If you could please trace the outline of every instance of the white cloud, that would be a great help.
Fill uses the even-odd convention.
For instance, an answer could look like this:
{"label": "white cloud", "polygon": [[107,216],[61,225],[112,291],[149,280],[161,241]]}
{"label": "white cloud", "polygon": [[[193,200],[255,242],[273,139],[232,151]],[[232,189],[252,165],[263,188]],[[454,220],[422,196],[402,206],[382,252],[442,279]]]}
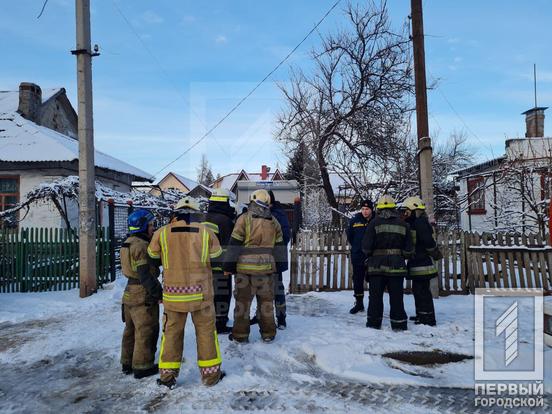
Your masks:
{"label": "white cloud", "polygon": [[224,44],[228,43],[228,40],[226,36],[222,35],[218,35],[215,39],[215,43],[220,44]]}
{"label": "white cloud", "polygon": [[149,10],[147,10],[141,15],[141,19],[144,23],[151,24],[159,24],[163,22],[164,20],[163,18],[153,11]]}

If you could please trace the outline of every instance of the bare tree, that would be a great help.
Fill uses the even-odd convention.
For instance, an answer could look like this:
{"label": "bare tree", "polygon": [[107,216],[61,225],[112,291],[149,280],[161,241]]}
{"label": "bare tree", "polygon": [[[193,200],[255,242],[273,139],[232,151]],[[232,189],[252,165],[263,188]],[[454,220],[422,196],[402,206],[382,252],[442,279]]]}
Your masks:
{"label": "bare tree", "polygon": [[312,51],[313,72],[309,74],[298,68],[292,68],[290,84],[280,86],[287,104],[278,119],[279,129],[277,137],[291,149],[303,143],[315,157],[324,191],[330,207],[337,208],[337,201],[330,182],[330,172],[334,171],[355,185],[360,185],[376,172],[380,173],[396,144],[397,137],[408,123],[407,116],[409,109],[407,97],[412,91],[412,78],[408,55],[409,45],[408,33],[405,26],[397,33],[392,30],[385,3],[370,2],[367,6],[354,6],[349,4],[345,11],[347,27],[333,34],[322,36],[320,47]]}

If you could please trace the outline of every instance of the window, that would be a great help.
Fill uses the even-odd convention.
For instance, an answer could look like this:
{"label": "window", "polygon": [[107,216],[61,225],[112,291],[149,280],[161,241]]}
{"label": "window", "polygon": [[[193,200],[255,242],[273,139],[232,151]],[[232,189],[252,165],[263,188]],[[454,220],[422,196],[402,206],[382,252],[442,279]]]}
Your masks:
{"label": "window", "polygon": [[468,197],[468,202],[469,206],[468,210],[469,214],[486,214],[485,205],[485,189],[484,187],[485,181],[483,177],[477,177],[473,178],[469,178],[467,181]]}
{"label": "window", "polygon": [[0,177],[0,211],[3,211],[12,208],[16,206],[19,200],[19,177],[15,176],[9,177]]}

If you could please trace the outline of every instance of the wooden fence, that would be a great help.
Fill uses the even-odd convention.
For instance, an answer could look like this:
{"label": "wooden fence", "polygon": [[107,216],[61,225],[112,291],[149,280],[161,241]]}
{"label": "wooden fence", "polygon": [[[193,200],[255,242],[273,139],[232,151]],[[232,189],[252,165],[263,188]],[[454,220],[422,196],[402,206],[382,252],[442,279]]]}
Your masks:
{"label": "wooden fence", "polygon": [[[552,289],[552,247],[546,245],[539,235],[511,235],[503,233],[482,234],[459,231],[444,231],[437,234],[437,241],[444,257],[437,263],[439,270],[439,287],[441,294],[466,294],[480,287],[534,287],[548,290]],[[303,231],[298,234],[295,245],[291,249],[291,271],[290,292],[297,293],[312,291],[352,290],[352,268],[349,258],[349,247],[344,231],[339,229],[329,229],[325,231]],[[411,287],[407,280],[405,286],[407,290]]]}
{"label": "wooden fence", "polygon": [[[23,228],[18,231],[8,230],[0,230],[0,292],[31,292],[72,289],[79,286],[79,243],[75,232],[64,229],[40,228]],[[97,277],[98,285],[114,280],[115,275],[110,266],[111,257],[109,233],[107,229],[99,228],[96,245],[97,255]]]}

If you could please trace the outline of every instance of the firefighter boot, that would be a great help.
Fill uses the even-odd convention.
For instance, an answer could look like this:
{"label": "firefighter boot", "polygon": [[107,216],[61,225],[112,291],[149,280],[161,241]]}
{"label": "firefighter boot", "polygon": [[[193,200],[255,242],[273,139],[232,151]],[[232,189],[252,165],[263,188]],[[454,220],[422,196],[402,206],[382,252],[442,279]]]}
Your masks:
{"label": "firefighter boot", "polygon": [[363,296],[356,296],[355,294],[355,297],[356,301],[354,306],[350,309],[349,313],[351,314],[355,314],[359,312],[363,312],[365,309],[364,305],[363,304]]}
{"label": "firefighter boot", "polygon": [[147,369],[134,369],[134,378],[139,379],[147,377],[158,374],[159,370],[157,365]]}

